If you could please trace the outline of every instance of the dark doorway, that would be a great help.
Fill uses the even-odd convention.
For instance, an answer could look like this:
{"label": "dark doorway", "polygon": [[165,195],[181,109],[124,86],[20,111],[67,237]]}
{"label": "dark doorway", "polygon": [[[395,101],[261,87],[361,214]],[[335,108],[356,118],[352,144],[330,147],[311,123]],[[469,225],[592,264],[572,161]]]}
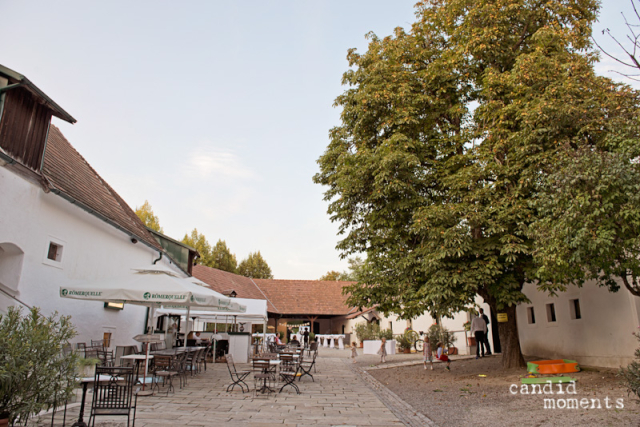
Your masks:
{"label": "dark doorway", "polygon": [[497,319],[495,313],[489,308],[490,314],[491,330],[493,341],[493,353],[501,353],[501,348],[499,336],[498,325]]}
{"label": "dark doorway", "polygon": [[313,327],[312,325],[313,333],[315,334],[319,334],[320,332],[320,326],[318,322],[313,322]]}

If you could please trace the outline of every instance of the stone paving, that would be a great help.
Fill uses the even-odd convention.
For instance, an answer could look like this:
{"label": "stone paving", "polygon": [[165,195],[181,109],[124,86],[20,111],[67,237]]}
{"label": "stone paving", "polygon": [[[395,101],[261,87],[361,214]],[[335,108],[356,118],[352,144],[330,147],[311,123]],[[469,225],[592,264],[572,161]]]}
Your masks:
{"label": "stone paving", "polygon": [[[267,397],[241,392],[238,387],[227,394],[226,389],[231,380],[225,364],[209,364],[207,372],[190,378],[188,386],[167,396],[163,393],[139,399],[135,426],[142,427],[169,426],[248,426],[264,427],[274,426],[436,426],[433,422],[423,415],[414,411],[411,407],[365,372],[379,361],[376,356],[359,356],[358,363],[354,365],[348,358],[350,350],[334,350],[322,348],[317,359],[317,371],[314,375],[315,383],[307,376],[298,383],[302,394],[298,395],[289,386],[281,393],[272,394]],[[399,355],[388,357],[388,366],[419,362],[419,355]],[[98,417],[96,426],[126,426],[126,419],[122,417],[112,418]],[[79,404],[75,404],[68,410],[67,425],[71,425],[78,416]],[[88,395],[85,422],[88,418],[91,395]],[[56,417],[56,426],[62,426],[62,415]],[[42,424],[50,424],[50,415],[42,418]],[[254,382],[246,381],[252,389]]]}

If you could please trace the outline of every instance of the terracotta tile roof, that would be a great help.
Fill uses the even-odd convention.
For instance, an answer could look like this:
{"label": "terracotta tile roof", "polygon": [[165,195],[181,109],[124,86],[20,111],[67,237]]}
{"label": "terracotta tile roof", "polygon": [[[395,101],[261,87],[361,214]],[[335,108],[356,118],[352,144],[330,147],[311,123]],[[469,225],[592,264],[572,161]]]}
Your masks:
{"label": "terracotta tile roof", "polygon": [[55,192],[59,191],[106,218],[114,224],[126,230],[151,246],[161,251],[162,248],[134,212],[118,194],[111,188],[71,145],[56,126],[51,124],[48,137],[42,173],[50,183],[50,188]]}
{"label": "terracotta tile roof", "polygon": [[268,312],[282,314],[327,315],[346,315],[356,310],[346,305],[346,296],[342,295],[342,287],[353,282],[328,281],[296,280],[252,279],[220,270],[196,264],[193,269],[193,276],[210,285],[213,290],[223,293],[235,290],[238,297],[253,299],[266,299]]}
{"label": "terracotta tile roof", "polygon": [[194,265],[192,272],[193,276],[209,285],[213,290],[224,294],[234,290],[239,298],[256,299],[267,300],[267,308],[268,312],[279,313],[278,309],[273,305],[269,299],[261,290],[252,279],[242,276],[221,270],[201,265]]}

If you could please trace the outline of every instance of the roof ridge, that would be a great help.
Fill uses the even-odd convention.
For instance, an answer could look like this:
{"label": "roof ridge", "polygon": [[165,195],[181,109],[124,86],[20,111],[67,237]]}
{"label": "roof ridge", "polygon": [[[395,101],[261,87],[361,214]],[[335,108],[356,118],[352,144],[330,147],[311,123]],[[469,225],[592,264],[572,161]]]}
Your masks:
{"label": "roof ridge", "polygon": [[271,304],[280,314],[280,310],[275,305],[267,296],[263,291],[255,282],[252,277],[248,277],[254,285],[261,293]]}

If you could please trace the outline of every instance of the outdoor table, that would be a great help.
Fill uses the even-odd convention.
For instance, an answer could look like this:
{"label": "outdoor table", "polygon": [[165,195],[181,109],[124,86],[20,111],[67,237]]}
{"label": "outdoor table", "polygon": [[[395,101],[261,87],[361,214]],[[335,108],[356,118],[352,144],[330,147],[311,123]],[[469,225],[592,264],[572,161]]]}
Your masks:
{"label": "outdoor table", "polygon": [[340,350],[344,350],[344,341],[343,341],[345,337],[344,335],[339,335],[338,338],[338,347]]}
{"label": "outdoor table", "polygon": [[[84,422],[83,417],[86,399],[88,384],[95,382],[95,377],[85,377],[77,379],[82,385],[82,395],[79,416],[78,420],[71,427],[87,427],[87,423]],[[110,381],[112,377],[108,375],[100,375],[98,378],[98,382]]]}
{"label": "outdoor table", "polygon": [[[140,371],[139,370],[140,366],[139,366],[145,359],[150,360],[154,358],[154,356],[150,354],[151,355],[139,354],[133,354],[129,355],[121,356],[121,360],[126,359],[135,360],[138,368],[138,377],[136,378],[136,382],[140,381],[139,380],[139,375]],[[147,378],[146,379],[146,375],[148,372],[148,367],[149,366],[145,365],[145,369],[144,384],[146,384]]]}

